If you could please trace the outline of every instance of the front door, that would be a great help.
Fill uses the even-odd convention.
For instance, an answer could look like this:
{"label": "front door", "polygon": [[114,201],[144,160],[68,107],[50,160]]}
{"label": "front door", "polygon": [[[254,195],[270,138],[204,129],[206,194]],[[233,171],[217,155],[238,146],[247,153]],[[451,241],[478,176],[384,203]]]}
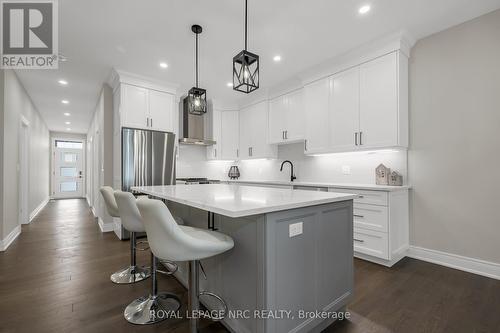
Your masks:
{"label": "front door", "polygon": [[53,181],[52,198],[68,198],[83,197],[84,181],[84,163],[83,159],[84,155],[84,146],[83,141],[65,140],[57,139],[53,141]]}

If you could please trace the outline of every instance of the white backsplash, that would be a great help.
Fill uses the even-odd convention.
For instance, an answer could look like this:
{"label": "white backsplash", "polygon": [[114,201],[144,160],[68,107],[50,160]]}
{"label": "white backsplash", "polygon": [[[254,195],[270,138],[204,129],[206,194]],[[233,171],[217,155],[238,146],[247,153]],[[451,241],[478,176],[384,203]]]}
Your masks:
{"label": "white backsplash", "polygon": [[[386,150],[367,152],[342,153],[316,156],[304,156],[303,151],[303,143],[287,145],[279,146],[278,153],[278,159],[265,159],[241,161],[237,162],[231,161],[206,161],[206,147],[181,145],[177,162],[177,178],[190,177],[206,177],[210,179],[226,180],[230,165],[237,165],[241,174],[240,180],[289,180],[290,172],[288,164],[284,166],[283,173],[279,170],[282,161],[289,160],[293,162],[297,181],[316,182],[375,184],[375,168],[381,163],[403,175],[404,183],[407,184],[407,151]],[[345,174],[346,169],[350,170],[350,174]]]}

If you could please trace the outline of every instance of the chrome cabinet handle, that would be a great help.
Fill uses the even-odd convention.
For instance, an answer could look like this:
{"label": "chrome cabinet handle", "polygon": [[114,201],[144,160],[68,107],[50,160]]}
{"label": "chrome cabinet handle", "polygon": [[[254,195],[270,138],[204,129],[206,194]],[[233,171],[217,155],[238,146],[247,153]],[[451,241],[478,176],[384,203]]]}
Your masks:
{"label": "chrome cabinet handle", "polygon": [[153,127],[153,120],[154,119],[150,118],[150,127]]}
{"label": "chrome cabinet handle", "polygon": [[285,131],[285,139],[288,139],[288,133],[287,132],[289,131]]}
{"label": "chrome cabinet handle", "polygon": [[217,150],[218,149],[214,148],[214,157],[217,157]]}
{"label": "chrome cabinet handle", "polygon": [[362,215],[353,214],[354,217],[363,218],[365,217]]}
{"label": "chrome cabinet handle", "polygon": [[286,132],[282,131],[282,139],[285,139],[285,133]]}
{"label": "chrome cabinet handle", "polygon": [[354,241],[361,243],[364,243],[364,240],[354,238]]}
{"label": "chrome cabinet handle", "polygon": [[362,140],[362,136],[363,132],[359,132],[359,145],[363,145]]}
{"label": "chrome cabinet handle", "polygon": [[236,157],[239,157],[239,149],[236,149]]}
{"label": "chrome cabinet handle", "polygon": [[308,150],[307,145],[307,140],[308,139],[304,140],[304,150],[307,151]]}
{"label": "chrome cabinet handle", "polygon": [[355,145],[358,146],[358,132],[355,132],[355,136],[354,134],[355,140]]}

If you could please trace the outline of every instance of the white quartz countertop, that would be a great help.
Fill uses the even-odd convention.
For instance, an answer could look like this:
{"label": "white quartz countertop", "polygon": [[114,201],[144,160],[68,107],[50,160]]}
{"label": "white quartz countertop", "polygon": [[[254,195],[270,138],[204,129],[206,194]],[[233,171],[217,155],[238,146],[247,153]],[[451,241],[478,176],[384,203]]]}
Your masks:
{"label": "white quartz countertop", "polygon": [[291,181],[253,180],[221,180],[225,182],[240,184],[264,184],[271,185],[294,186],[314,187],[337,188],[366,190],[389,191],[395,191],[406,190],[410,188],[410,185],[396,186],[370,184],[343,183],[310,182]]}
{"label": "white quartz countertop", "polygon": [[178,185],[131,187],[135,191],[140,192],[164,199],[168,200],[233,218],[267,213],[342,201],[354,199],[358,195],[345,193],[325,192],[259,187],[232,184],[202,184],[198,185]]}

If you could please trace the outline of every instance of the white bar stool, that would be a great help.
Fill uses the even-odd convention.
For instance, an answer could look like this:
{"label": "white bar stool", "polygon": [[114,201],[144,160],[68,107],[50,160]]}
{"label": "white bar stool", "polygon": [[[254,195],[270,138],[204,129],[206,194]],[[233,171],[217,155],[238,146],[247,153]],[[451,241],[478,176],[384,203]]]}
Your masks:
{"label": "white bar stool", "polygon": [[[136,232],[144,232],[144,227],[142,223],[138,224],[134,221],[122,221],[123,225],[131,234],[130,237],[130,253],[131,261],[129,266],[114,273],[110,277],[112,282],[119,284],[127,284],[139,282],[150,277],[150,269],[147,267],[139,267],[136,263],[136,251],[137,247],[136,236]],[[104,186],[99,189],[102,195],[109,215],[116,218],[121,218],[120,213],[114,195],[115,192],[113,188],[108,186]]]}
{"label": "white bar stool", "polygon": [[198,273],[199,265],[199,260],[215,256],[227,251],[234,247],[234,242],[232,238],[219,232],[185,226],[181,226],[176,223],[168,208],[161,201],[142,198],[137,201],[137,205],[142,216],[149,242],[150,248],[156,257],[162,260],[177,261],[189,261],[188,304],[188,309],[190,313],[190,333],[197,333],[197,316],[193,316],[193,312],[199,310],[199,295],[209,295],[217,298],[225,305],[221,298],[211,293],[203,292],[199,293],[199,277]]}
{"label": "white bar stool", "polygon": [[[137,299],[128,305],[124,311],[124,316],[127,321],[131,323],[140,325],[153,324],[161,321],[167,319],[166,313],[172,313],[176,311],[180,308],[180,300],[175,294],[163,292],[159,294],[157,284],[157,271],[169,275],[174,272],[164,272],[157,269],[157,259],[152,251],[151,256],[151,273],[152,281],[150,294]],[[114,195],[120,214],[122,221],[127,229],[129,225],[135,230],[147,231],[144,226],[142,218],[137,206],[138,202],[144,200],[150,200],[144,197],[140,197],[136,200],[134,196],[128,192],[116,191]],[[164,311],[163,315],[157,315],[159,311]],[[166,206],[161,202],[162,206]]]}

